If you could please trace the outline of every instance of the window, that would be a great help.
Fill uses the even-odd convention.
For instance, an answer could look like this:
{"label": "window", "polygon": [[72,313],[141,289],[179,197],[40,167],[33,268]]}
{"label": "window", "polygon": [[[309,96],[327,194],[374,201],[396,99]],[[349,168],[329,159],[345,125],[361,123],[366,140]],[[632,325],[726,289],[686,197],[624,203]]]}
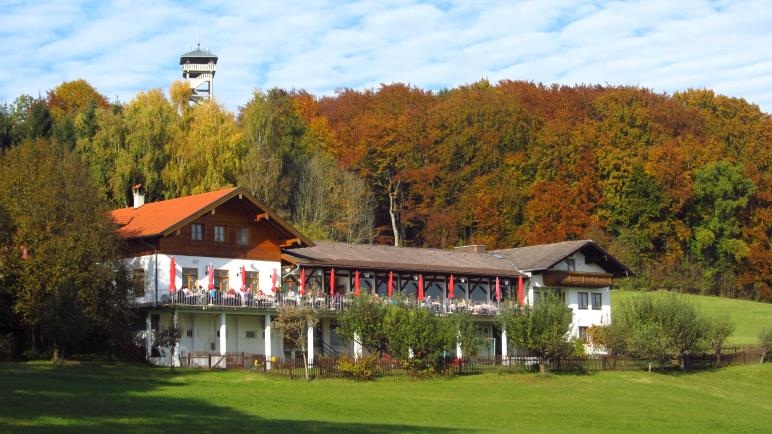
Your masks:
{"label": "window", "polygon": [[240,228],[239,227],[237,238],[237,243],[241,245],[245,245],[248,244],[249,240],[249,233],[248,228],[244,227]]}
{"label": "window", "polygon": [[186,336],[192,338],[193,336],[193,329],[187,329],[186,334]]}
{"label": "window", "polygon": [[218,225],[214,225],[214,241],[217,242],[225,242],[225,226]]}
{"label": "window", "polygon": [[576,271],[576,266],[575,259],[571,258],[567,258],[569,259],[566,259],[567,270],[570,271]]}
{"label": "window", "polygon": [[143,268],[136,268],[133,270],[132,281],[132,285],[135,297],[144,297],[145,293],[145,273]]}
{"label": "window", "polygon": [[339,347],[343,345],[342,339],[338,333],[338,326],[336,325],[330,325],[330,345],[334,347]]}
{"label": "window", "polygon": [[249,289],[256,292],[259,288],[259,273],[256,271],[246,271],[246,284]]}
{"label": "window", "polygon": [[245,337],[248,339],[255,339],[256,337],[256,331],[252,330],[247,330],[245,333]]}
{"label": "window", "polygon": [[203,224],[197,223],[193,223],[191,226],[191,239],[195,241],[202,241],[203,239],[204,228]]}
{"label": "window", "polygon": [[579,333],[579,337],[582,341],[586,343],[589,341],[588,328],[589,327],[584,326],[580,326],[578,329]]}
{"label": "window", "polygon": [[592,293],[592,309],[595,310],[601,310],[602,308],[602,294],[600,293]]}
{"label": "window", "polygon": [[214,284],[217,289],[221,291],[227,291],[229,288],[229,279],[227,270],[214,270]]}
{"label": "window", "polygon": [[190,289],[196,289],[198,284],[198,268],[182,268],[182,283],[183,287]]}
{"label": "window", "polygon": [[580,292],[578,293],[579,301],[578,305],[579,304],[578,308],[581,309],[588,309],[589,300],[588,299],[589,297],[587,292]]}

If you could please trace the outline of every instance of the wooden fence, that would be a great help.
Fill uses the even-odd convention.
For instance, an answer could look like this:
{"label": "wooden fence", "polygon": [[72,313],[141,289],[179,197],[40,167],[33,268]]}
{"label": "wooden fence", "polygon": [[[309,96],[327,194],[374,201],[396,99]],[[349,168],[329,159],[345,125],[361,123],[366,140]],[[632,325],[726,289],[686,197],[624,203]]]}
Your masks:
{"label": "wooden fence", "polygon": [[[181,359],[181,366],[191,368],[218,369],[250,369],[267,375],[298,379],[305,378],[305,366],[302,358],[272,361],[269,368],[263,355],[244,353],[227,353],[223,355],[207,353],[187,353]],[[476,358],[468,360],[458,361],[451,358],[442,358],[435,361],[432,366],[438,374],[451,375],[466,375],[493,372],[536,372],[539,368],[539,358],[527,356],[515,356],[504,358]],[[646,370],[650,361],[625,357],[599,356],[592,356],[584,358],[563,358],[547,362],[547,369],[552,372],[586,372],[616,370]],[[714,354],[689,355],[685,360],[685,368],[691,370],[701,370],[733,365],[755,364],[760,362],[760,349],[753,347],[725,347],[719,362]],[[338,364],[341,359],[337,357],[317,357],[313,365],[309,367],[309,376],[315,378],[346,378],[345,374],[338,369]],[[398,359],[380,358],[373,361],[373,374],[377,377],[410,375],[410,371]],[[681,360],[674,358],[652,361],[652,369],[661,370],[679,369]]]}

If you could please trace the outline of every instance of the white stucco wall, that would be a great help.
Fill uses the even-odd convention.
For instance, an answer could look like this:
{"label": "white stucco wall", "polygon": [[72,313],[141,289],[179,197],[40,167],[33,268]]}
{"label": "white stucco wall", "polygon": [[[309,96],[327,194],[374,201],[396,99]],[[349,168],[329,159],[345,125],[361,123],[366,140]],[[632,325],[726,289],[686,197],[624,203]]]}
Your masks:
{"label": "white stucco wall", "polygon": [[[203,313],[179,312],[178,317],[178,325],[183,333],[179,345],[179,352],[182,357],[187,353],[220,353],[220,340],[218,336],[220,321],[220,312]],[[242,352],[252,354],[264,354],[265,343],[264,336],[264,314],[251,314],[247,313],[233,314],[226,313],[226,352]],[[283,353],[283,340],[281,334],[273,328],[272,333],[272,355],[282,359]],[[159,327],[162,329],[166,328],[170,322],[172,314],[168,312],[160,312]],[[255,332],[255,338],[247,338],[247,331]],[[188,336],[188,330],[192,330],[193,336]]]}
{"label": "white stucco wall", "polygon": [[[573,313],[573,319],[571,329],[571,336],[579,336],[579,326],[586,327],[597,325],[609,324],[611,320],[610,287],[594,288],[555,286],[544,286],[542,274],[530,275],[527,290],[527,300],[529,304],[533,303],[535,290],[545,289],[549,288],[562,290],[565,294],[566,303]],[[575,272],[585,272],[606,273],[603,268],[593,263],[589,264],[585,263],[585,256],[579,251],[568,257],[575,259]],[[592,293],[600,293],[602,300],[601,310],[594,310],[592,304]],[[579,309],[579,292],[586,292],[588,296],[588,309]],[[568,271],[568,265],[566,261],[561,261],[550,269]]]}
{"label": "white stucco wall", "polygon": [[[228,270],[229,284],[231,288],[238,290],[241,285],[241,269],[243,265],[247,271],[257,271],[259,275],[259,289],[266,294],[271,293],[272,276],[275,269],[279,280],[281,279],[281,263],[277,261],[266,261],[242,259],[223,258],[177,255],[173,255],[176,263],[176,288],[181,290],[183,279],[182,268],[196,268],[198,272],[198,285],[207,288],[208,284],[208,275],[205,274],[207,266],[211,263],[215,269],[221,269]],[[169,287],[171,255],[158,253],[157,257],[158,271],[157,277],[158,289],[158,300],[155,299],[156,290],[156,255],[148,255],[126,259],[130,269],[141,268],[145,270],[145,295],[136,299],[137,303],[151,303],[158,301],[168,292]]]}

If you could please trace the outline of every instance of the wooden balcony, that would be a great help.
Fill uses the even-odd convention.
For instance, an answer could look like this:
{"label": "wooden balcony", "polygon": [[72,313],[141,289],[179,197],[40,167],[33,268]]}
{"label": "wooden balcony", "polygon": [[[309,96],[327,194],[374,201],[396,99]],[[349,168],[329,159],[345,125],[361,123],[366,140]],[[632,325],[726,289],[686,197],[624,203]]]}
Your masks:
{"label": "wooden balcony", "polygon": [[612,275],[605,273],[574,272],[558,270],[547,270],[542,272],[544,285],[549,286],[563,286],[586,287],[598,288],[611,286],[612,282]]}

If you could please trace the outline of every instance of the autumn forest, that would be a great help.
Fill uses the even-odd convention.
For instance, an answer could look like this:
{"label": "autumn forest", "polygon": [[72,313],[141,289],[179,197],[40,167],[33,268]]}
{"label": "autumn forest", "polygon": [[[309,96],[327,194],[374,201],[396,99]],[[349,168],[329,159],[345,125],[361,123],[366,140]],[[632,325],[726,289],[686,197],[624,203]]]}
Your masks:
{"label": "autumn forest", "polygon": [[[149,201],[208,191],[231,185],[242,185],[313,238],[445,248],[472,243],[495,249],[591,237],[637,271],[637,276],[618,283],[626,288],[664,289],[772,301],[772,169],[772,118],[757,106],[707,90],[690,90],[669,95],[637,87],[541,85],[523,81],[479,82],[440,91],[428,91],[400,83],[367,90],[344,89],[331,96],[315,96],[304,91],[275,89],[256,92],[235,114],[213,101],[190,106],[188,85],[176,81],[169,90],[140,92],[129,102],[110,101],[84,80],[63,83],[39,98],[24,95],[0,107],[0,144],[5,152],[33,143],[76,157],[105,209],[129,206],[131,185],[141,183]],[[3,173],[15,170],[6,164]]]}

